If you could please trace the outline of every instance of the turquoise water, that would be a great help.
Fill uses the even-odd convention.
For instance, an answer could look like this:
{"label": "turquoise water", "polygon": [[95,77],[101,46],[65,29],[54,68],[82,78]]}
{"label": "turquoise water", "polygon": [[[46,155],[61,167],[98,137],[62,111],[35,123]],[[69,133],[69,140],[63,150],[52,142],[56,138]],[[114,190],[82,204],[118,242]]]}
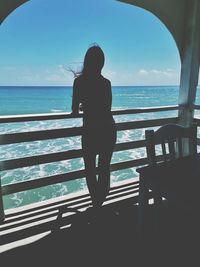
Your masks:
{"label": "turquoise water", "polygon": [[[72,91],[72,87],[0,87],[0,115],[32,114],[44,113],[71,112]],[[112,110],[145,107],[150,107],[172,105],[176,105],[178,101],[178,86],[159,86],[131,87],[119,86],[112,88],[113,99],[112,106]],[[52,140],[29,142],[10,145],[4,145],[0,147],[0,158],[3,160],[62,151],[78,148],[81,148],[80,137],[72,137],[70,138],[63,138]],[[87,189],[85,179],[83,179],[62,183],[14,194],[4,197],[4,204],[5,208],[12,208],[52,198]],[[82,158],[63,161],[6,171],[1,171],[1,179],[3,185],[7,184],[30,180],[80,169],[84,167]],[[0,125],[0,130],[1,134],[5,133],[24,132],[48,129],[53,129],[67,127],[78,126],[82,124],[81,119],[69,119],[67,120],[59,120],[17,123],[4,124]],[[177,115],[177,111],[115,116],[116,122],[135,120],[149,119]],[[139,149],[129,150],[122,152],[116,152],[113,154],[112,163],[140,158],[145,156],[145,150],[141,148]],[[118,132],[117,138],[117,142],[125,142],[143,139],[145,129]],[[137,175],[135,168],[111,172],[111,182],[114,183],[131,178],[135,179]],[[197,99],[197,105],[200,98],[198,92]]]}
{"label": "turquoise water", "polygon": [[[6,115],[25,114],[36,113],[59,112],[71,112],[72,88],[70,87],[41,87],[0,87],[0,115]],[[140,87],[122,86],[112,87],[113,97],[113,109],[124,108],[146,107],[151,106],[168,105],[172,105],[177,104],[178,92],[178,86],[164,86],[158,87],[148,86]]]}

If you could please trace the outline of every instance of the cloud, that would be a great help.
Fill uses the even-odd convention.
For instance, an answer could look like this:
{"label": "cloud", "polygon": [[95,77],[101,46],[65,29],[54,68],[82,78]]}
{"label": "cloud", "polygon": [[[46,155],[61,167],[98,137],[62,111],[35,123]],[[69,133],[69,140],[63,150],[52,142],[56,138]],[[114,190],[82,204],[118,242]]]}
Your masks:
{"label": "cloud", "polygon": [[178,70],[174,70],[170,68],[162,69],[148,69],[142,68],[138,70],[136,69],[135,71],[130,69],[123,70],[119,70],[119,68],[117,71],[113,70],[107,70],[103,73],[105,77],[111,80],[112,85],[137,86],[159,85],[178,85],[180,80],[180,74]]}
{"label": "cloud", "polygon": [[135,81],[137,81],[137,84],[140,80],[141,84],[148,85],[168,85],[172,84],[174,85],[179,84],[180,78],[180,72],[176,70],[169,68],[165,68],[167,69],[149,69],[151,70],[144,69],[140,69],[135,76]]}
{"label": "cloud", "polygon": [[63,81],[62,77],[57,74],[49,74],[51,75],[47,75],[45,78],[45,80],[53,82],[60,82],[62,79]]}
{"label": "cloud", "polygon": [[72,85],[73,83],[73,74],[68,71],[67,70],[63,65],[59,65],[52,69],[47,69],[45,72],[44,80],[48,82],[52,82],[52,85]]}
{"label": "cloud", "polygon": [[173,69],[167,68],[166,70],[162,70],[152,69],[150,70],[140,69],[138,72],[139,75],[148,75],[163,76],[172,77],[173,75],[177,75],[177,74]]}
{"label": "cloud", "polygon": [[116,71],[109,69],[106,68],[102,70],[102,72],[103,76],[104,76],[109,79],[111,80],[115,78],[117,74]]}
{"label": "cloud", "polygon": [[138,70],[124,69],[123,70],[119,69],[115,70],[115,69],[104,68],[102,73],[104,77],[108,78],[111,82],[112,85],[131,86],[138,86],[159,85],[179,85],[180,75],[179,71],[174,70],[170,68],[167,68],[163,70],[161,69],[148,69],[142,68]]}
{"label": "cloud", "polygon": [[62,75],[66,77],[67,76],[68,78],[68,74],[69,74],[67,69],[68,68],[64,67],[64,65],[58,65],[58,72],[59,70],[60,74],[64,74]]}
{"label": "cloud", "polygon": [[[74,77],[73,73],[68,70],[68,68],[60,64],[55,66],[50,66],[46,68],[28,68],[20,67],[4,66],[0,67],[0,78],[1,76],[0,84],[3,85],[33,85],[38,86],[42,85],[51,86],[69,86],[73,85]],[[180,71],[169,68],[161,69],[154,68],[150,69],[143,68],[134,70],[127,67],[122,69],[117,68],[117,70],[112,68],[104,67],[102,72],[103,76],[109,79],[112,85],[120,85],[129,86],[134,85],[138,86],[147,85],[174,85],[179,84],[180,80]],[[75,64],[75,72],[78,67],[78,64]]]}
{"label": "cloud", "polygon": [[169,77],[173,76],[173,72],[171,69],[169,72],[169,69],[162,71],[164,70],[160,70],[152,69],[151,71],[153,74],[163,76],[161,75]]}
{"label": "cloud", "polygon": [[139,74],[142,75],[148,75],[148,71],[147,71],[143,69],[141,69],[140,71],[139,69]]}
{"label": "cloud", "polygon": [[17,80],[23,83],[25,82],[25,83],[29,82],[27,83],[36,83],[40,81],[40,77],[39,74],[28,74],[26,75],[18,75],[16,78]]}
{"label": "cloud", "polygon": [[0,67],[0,75],[1,77],[0,84],[4,85],[8,84],[9,85],[20,85],[41,86],[45,85],[50,86],[65,86],[72,85],[73,83],[73,74],[68,71],[61,65],[56,65],[58,66],[54,66],[47,68],[27,68],[21,67],[15,68],[10,66],[6,66]]}

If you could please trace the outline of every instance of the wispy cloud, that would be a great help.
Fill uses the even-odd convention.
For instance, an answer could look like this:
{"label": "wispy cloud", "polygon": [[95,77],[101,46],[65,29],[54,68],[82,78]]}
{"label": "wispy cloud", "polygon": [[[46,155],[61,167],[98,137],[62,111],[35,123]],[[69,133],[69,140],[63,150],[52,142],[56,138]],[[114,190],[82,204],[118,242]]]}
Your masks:
{"label": "wispy cloud", "polygon": [[[74,84],[73,83],[73,74],[68,71],[61,65],[57,65],[46,69],[40,68],[42,69],[33,69],[18,67],[20,68],[15,68],[9,67],[7,66],[0,69],[0,76],[4,78],[5,79],[1,79],[1,84],[5,84],[24,85],[53,85],[61,85],[65,86]],[[6,82],[6,81],[6,80],[10,82]]]}
{"label": "wispy cloud", "polygon": [[144,69],[140,69],[139,72],[139,74],[144,75],[148,75],[148,71],[147,71]]}
{"label": "wispy cloud", "polygon": [[28,83],[29,84],[30,82],[31,86],[33,84],[38,84],[39,81],[40,83],[40,75],[38,74],[27,74],[25,75],[17,75],[16,78],[19,82],[23,84],[26,83],[24,84]]}
{"label": "wispy cloud", "polygon": [[144,69],[140,69],[136,75],[135,77],[136,79],[141,81],[141,83],[149,85],[154,84],[158,84],[162,85],[169,84],[178,84],[180,79],[180,72],[176,70],[169,68],[165,68],[167,69],[149,69],[151,70]]}
{"label": "wispy cloud", "polygon": [[177,75],[177,71],[176,73],[175,70],[169,68],[165,70],[152,69],[150,70],[140,69],[138,73],[140,75],[149,75],[164,76],[171,77],[175,75]]}
{"label": "wispy cloud", "polygon": [[109,80],[115,79],[116,75],[117,75],[116,71],[106,68],[104,69],[103,69],[102,73],[106,78],[111,79]]}
{"label": "wispy cloud", "polygon": [[[30,68],[6,66],[0,68],[1,85],[9,84],[20,85],[51,85],[49,86],[58,85],[65,86],[72,85],[74,80],[74,74],[68,70],[66,66],[60,64],[55,66],[51,66],[47,68]],[[126,69],[128,70],[116,70],[108,67],[104,67],[102,74],[111,81],[112,85],[160,85],[179,84],[180,79],[180,75],[179,71],[171,68],[161,69],[154,68],[150,69],[143,68],[136,70]]]}
{"label": "wispy cloud", "polygon": [[53,84],[62,85],[71,85],[73,82],[73,77],[72,73],[70,73],[63,65],[59,65],[55,67],[57,68],[51,69],[49,69],[44,72],[46,73],[44,79],[45,80],[49,82],[52,82]]}
{"label": "wispy cloud", "polygon": [[133,71],[129,70],[119,71],[111,71],[113,70],[105,71],[104,73],[106,78],[110,79],[113,85],[138,85],[136,86],[145,85],[162,85],[179,84],[180,76],[180,75],[179,71],[174,70],[170,68],[167,68],[163,70],[159,69],[149,69],[141,68],[141,69]]}

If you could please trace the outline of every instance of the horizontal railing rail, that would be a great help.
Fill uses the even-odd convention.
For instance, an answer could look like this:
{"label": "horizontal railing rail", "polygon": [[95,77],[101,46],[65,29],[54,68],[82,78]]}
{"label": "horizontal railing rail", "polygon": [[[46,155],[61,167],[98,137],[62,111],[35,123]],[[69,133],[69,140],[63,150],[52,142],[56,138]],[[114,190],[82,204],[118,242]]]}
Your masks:
{"label": "horizontal railing rail", "polygon": [[[46,120],[67,119],[72,118],[82,118],[84,114],[73,115],[70,113],[62,112],[64,113],[59,113],[51,114],[53,113],[39,114],[17,115],[0,116],[0,123],[4,123],[21,122],[33,121]],[[115,110],[111,111],[113,115],[117,115],[136,114],[141,113],[160,112],[178,110],[178,106],[176,105],[172,105],[174,106],[151,107],[131,109]]]}
{"label": "horizontal railing rail", "polygon": [[[32,156],[28,157],[14,159],[1,161],[1,169],[2,171],[7,170],[32,166],[42,164],[60,161],[83,157],[82,156],[82,149],[75,149],[67,151],[66,151],[48,154]],[[114,151],[122,151],[126,150],[133,149],[145,146],[145,141],[143,140],[138,140],[140,141],[135,141],[123,143],[117,143],[115,146]]]}
{"label": "horizontal railing rail", "polygon": [[[23,142],[37,141],[42,140],[71,137],[78,136],[82,134],[82,127],[74,127],[70,128],[66,128],[58,129],[46,130],[36,131],[17,133],[8,134],[4,134],[0,135],[0,145],[11,144]],[[174,118],[167,118],[150,120],[146,120],[127,122],[118,123],[116,124],[117,128],[118,131],[138,129],[141,128],[152,127],[166,124],[172,122],[170,123],[175,122],[177,121],[177,117],[172,117]]]}
{"label": "horizontal railing rail", "polygon": [[[80,136],[82,133],[82,127],[72,127],[70,128],[66,128],[45,130],[13,133],[1,134],[0,137],[0,145],[13,144],[17,143],[60,138],[66,138],[74,136]],[[50,185],[64,182],[85,177],[85,172],[82,168],[81,170],[72,171],[65,173],[43,177],[34,177],[30,180],[11,184],[2,185],[1,190],[3,196],[10,194]],[[82,149],[73,149],[65,151],[47,154],[37,155],[27,157],[4,160],[0,161],[0,167],[2,171],[43,164],[82,157]],[[178,123],[178,117],[172,117],[122,122],[117,123],[117,131],[121,131],[138,129],[159,126],[170,123]],[[55,114],[24,115],[12,116],[0,116],[0,123],[4,123],[27,122],[32,121],[65,119],[82,117],[82,115],[76,116],[72,116],[71,114],[63,113]],[[142,108],[136,109],[120,110],[112,111],[112,115],[120,115],[144,113],[169,111],[178,110],[178,106],[167,106],[165,107]],[[138,158],[140,159],[135,159],[111,164],[111,171],[115,171],[144,165],[148,162],[146,158]],[[145,140],[137,140],[121,143],[117,143],[114,150],[115,152],[120,151],[145,147]]]}
{"label": "horizontal railing rail", "polygon": [[194,105],[194,109],[196,110],[200,110],[200,105]]}

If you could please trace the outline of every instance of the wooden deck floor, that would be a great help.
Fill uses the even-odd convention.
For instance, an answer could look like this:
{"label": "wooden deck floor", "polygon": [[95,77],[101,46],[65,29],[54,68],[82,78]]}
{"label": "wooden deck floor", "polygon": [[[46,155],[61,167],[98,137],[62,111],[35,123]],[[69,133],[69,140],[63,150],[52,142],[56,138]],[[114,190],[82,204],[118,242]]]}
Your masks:
{"label": "wooden deck floor", "polygon": [[[33,234],[44,235],[38,239],[34,239],[25,245],[19,245],[10,249],[6,249],[2,252],[0,261],[7,266],[12,266],[14,262],[18,266],[25,266],[32,264],[31,266],[96,266],[161,266],[199,266],[200,262],[199,244],[200,238],[199,224],[198,220],[171,208],[165,202],[159,213],[160,219],[158,227],[155,230],[154,223],[155,206],[151,205],[149,209],[149,233],[145,241],[140,242],[138,237],[137,218],[138,207],[137,202],[137,196],[127,194],[127,188],[122,187],[117,189],[122,193],[127,195],[118,200],[108,202],[99,212],[86,211],[82,202],[82,210],[78,213],[71,216],[65,216],[59,224],[65,228],[55,227],[55,220],[51,221],[48,216],[43,219],[48,221],[38,225],[33,220],[26,230],[23,223],[19,224],[19,215],[26,219],[25,214],[18,214],[16,223],[20,230],[15,233],[9,232],[11,228],[8,223],[1,227],[2,234],[4,228],[4,235],[1,236],[1,246],[5,248],[6,243],[12,243],[21,240],[25,240]],[[34,210],[39,217],[39,210]],[[49,212],[53,212],[52,206]],[[132,190],[135,185],[131,185]]]}

